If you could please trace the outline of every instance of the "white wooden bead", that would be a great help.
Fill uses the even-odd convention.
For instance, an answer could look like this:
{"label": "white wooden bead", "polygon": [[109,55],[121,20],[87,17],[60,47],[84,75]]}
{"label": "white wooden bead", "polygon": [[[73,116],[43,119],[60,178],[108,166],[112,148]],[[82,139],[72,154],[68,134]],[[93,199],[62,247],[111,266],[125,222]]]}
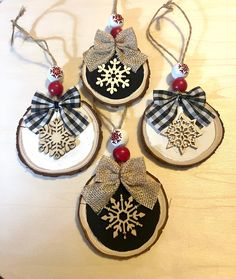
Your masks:
{"label": "white wooden bead", "polygon": [[110,34],[112,29],[114,29],[110,26],[108,24],[105,28],[105,32],[109,33]]}
{"label": "white wooden bead", "polygon": [[109,18],[109,23],[108,25],[112,28],[118,27],[122,27],[124,23],[124,21],[123,17],[119,14],[112,14]]}
{"label": "white wooden bead", "polygon": [[128,133],[124,130],[120,129],[116,129],[112,132],[110,140],[112,145],[115,147],[116,147],[120,146],[125,145],[128,143]]}
{"label": "white wooden bead", "polygon": [[49,68],[48,73],[48,80],[51,82],[58,81],[62,81],[63,77],[63,71],[60,67],[56,66],[53,66]]}
{"label": "white wooden bead", "polygon": [[172,76],[174,79],[179,78],[183,78],[187,77],[188,73],[189,73],[189,69],[187,65],[185,64],[177,63],[172,69],[172,73],[171,71]]}

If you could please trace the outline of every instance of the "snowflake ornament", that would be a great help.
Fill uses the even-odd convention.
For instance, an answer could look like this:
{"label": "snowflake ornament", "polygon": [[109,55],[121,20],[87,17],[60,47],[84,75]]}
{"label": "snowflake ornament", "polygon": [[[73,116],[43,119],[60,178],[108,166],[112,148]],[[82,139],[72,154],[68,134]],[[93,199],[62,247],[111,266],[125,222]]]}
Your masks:
{"label": "snowflake ornament", "polygon": [[55,120],[48,124],[42,127],[39,131],[39,151],[49,155],[55,159],[58,159],[66,153],[76,147],[76,137],[75,137],[68,132],[65,128],[63,123],[61,119],[55,118]]}
{"label": "snowflake ornament", "polygon": [[110,139],[111,144],[115,147],[117,147],[123,145],[123,146],[127,144],[129,139],[128,134],[125,130],[119,129],[115,129],[112,133]]}
{"label": "snowflake ornament", "polygon": [[140,227],[144,226],[139,222],[139,219],[144,217],[146,215],[142,212],[138,212],[137,207],[138,209],[138,205],[134,205],[132,196],[129,197],[128,200],[124,200],[122,193],[119,200],[118,201],[113,198],[110,199],[111,205],[110,207],[107,206],[103,208],[107,210],[107,214],[102,216],[101,219],[109,223],[109,224],[106,228],[106,230],[111,229],[113,230],[113,238],[116,238],[119,234],[123,234],[123,238],[125,239],[127,238],[127,234],[129,233],[134,236],[137,236],[136,227]]}
{"label": "snowflake ornament", "polygon": [[120,130],[116,130],[112,132],[111,137],[111,142],[112,144],[116,144],[120,142],[122,138],[122,134],[121,134]]}
{"label": "snowflake ornament", "polygon": [[181,155],[183,155],[186,149],[189,147],[196,149],[197,149],[196,140],[196,139],[202,135],[199,128],[198,128],[196,124],[196,120],[191,120],[188,118],[183,114],[181,114],[178,118],[178,119],[172,122],[162,134],[168,138],[168,143],[166,148],[168,149],[173,147],[177,147]]}
{"label": "snowflake ornament", "polygon": [[60,67],[56,66],[53,66],[49,68],[48,75],[48,80],[52,82],[55,81],[62,80],[63,78],[63,71]]}
{"label": "snowflake ornament", "polygon": [[50,72],[53,77],[57,78],[61,78],[63,76],[63,72],[61,68],[57,66],[53,66],[55,67],[50,68]]}
{"label": "snowflake ornament", "polygon": [[116,89],[120,87],[120,84],[122,88],[128,87],[130,86],[129,82],[130,80],[126,77],[131,74],[130,73],[131,68],[121,64],[121,62],[116,58],[114,58],[114,59],[110,61],[108,67],[107,65],[107,69],[105,64],[98,66],[98,73],[100,73],[100,77],[97,78],[96,84],[100,86],[101,87],[105,86],[107,87],[106,91],[108,91],[111,95],[119,90]]}
{"label": "snowflake ornament", "polygon": [[112,17],[113,21],[118,24],[123,24],[124,20],[122,16],[123,15],[117,14],[113,14]]}
{"label": "snowflake ornament", "polygon": [[178,66],[179,71],[185,76],[187,76],[189,72],[189,67],[185,64],[183,64],[179,63]]}

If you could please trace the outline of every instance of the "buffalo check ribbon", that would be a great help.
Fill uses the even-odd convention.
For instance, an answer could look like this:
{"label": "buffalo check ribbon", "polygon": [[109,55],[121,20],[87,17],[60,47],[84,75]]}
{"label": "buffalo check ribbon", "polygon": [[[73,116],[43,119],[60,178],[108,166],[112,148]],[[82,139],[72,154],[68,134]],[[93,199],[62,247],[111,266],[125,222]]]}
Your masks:
{"label": "buffalo check ribbon", "polygon": [[178,107],[181,106],[184,112],[191,120],[195,119],[197,125],[201,128],[210,124],[215,115],[205,107],[206,99],[206,95],[201,87],[196,87],[188,92],[183,93],[161,90],[153,90],[153,102],[149,108],[148,108],[145,116],[148,122],[159,132],[160,132],[172,123],[176,116],[178,111]]}
{"label": "buffalo check ribbon", "polygon": [[55,101],[49,97],[41,93],[37,92],[34,95],[31,104],[31,109],[30,113],[25,115],[23,119],[26,127],[30,129],[33,132],[37,134],[40,128],[49,123],[55,111],[59,111],[62,120],[66,129],[72,134],[76,136],[83,132],[89,123],[87,117],[80,112],[76,111],[75,109],[81,107],[80,95],[76,87],[73,87],[66,92],[58,101]]}

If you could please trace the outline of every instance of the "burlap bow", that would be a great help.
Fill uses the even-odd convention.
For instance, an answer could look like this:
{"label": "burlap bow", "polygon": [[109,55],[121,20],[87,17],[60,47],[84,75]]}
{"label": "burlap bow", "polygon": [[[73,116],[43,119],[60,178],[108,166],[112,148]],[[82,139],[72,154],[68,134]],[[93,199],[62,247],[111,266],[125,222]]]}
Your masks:
{"label": "burlap bow", "polygon": [[101,30],[97,31],[95,36],[94,45],[87,51],[83,55],[84,61],[89,71],[96,70],[98,66],[106,63],[111,60],[114,54],[116,53],[121,63],[131,68],[135,73],[139,69],[142,64],[144,64],[147,59],[147,56],[139,51],[137,44],[136,36],[132,28],[128,28],[118,34],[115,38],[110,34]]}
{"label": "burlap bow", "polygon": [[127,190],[136,201],[146,207],[152,209],[157,201],[160,184],[156,181],[147,176],[146,171],[145,164],[143,158],[137,158],[131,159],[126,162],[120,166],[119,164],[109,157],[103,156],[98,165],[93,183],[86,185],[82,191],[82,195],[87,204],[89,204],[94,211],[98,212],[106,205],[117,190],[121,182]]}

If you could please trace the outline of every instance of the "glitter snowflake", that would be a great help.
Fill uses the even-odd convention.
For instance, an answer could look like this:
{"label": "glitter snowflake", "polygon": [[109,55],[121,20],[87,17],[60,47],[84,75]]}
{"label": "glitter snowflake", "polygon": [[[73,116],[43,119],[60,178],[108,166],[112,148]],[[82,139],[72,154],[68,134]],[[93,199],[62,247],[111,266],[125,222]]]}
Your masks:
{"label": "glitter snowflake", "polygon": [[124,201],[122,193],[119,200],[117,201],[113,198],[110,199],[111,205],[110,207],[104,207],[104,209],[108,210],[107,215],[104,215],[100,218],[105,221],[108,221],[109,225],[106,228],[106,230],[111,229],[113,229],[113,238],[116,238],[119,234],[119,233],[123,234],[123,238],[126,239],[128,233],[132,234],[133,236],[137,236],[136,228],[137,226],[141,227],[143,226],[142,224],[138,222],[139,218],[144,218],[145,214],[141,212],[138,213],[138,209],[137,211],[138,206],[133,204],[133,199],[131,195],[128,199],[129,200],[125,200]]}
{"label": "glitter snowflake", "polygon": [[63,77],[63,71],[60,67],[56,66],[54,66],[50,68],[50,75],[55,78],[59,79]]}
{"label": "glitter snowflake", "polygon": [[111,142],[114,144],[116,144],[120,142],[122,138],[122,135],[120,131],[116,130],[112,132],[111,137]]}
{"label": "glitter snowflake", "polygon": [[182,74],[187,75],[188,75],[189,71],[189,69],[187,65],[185,64],[179,64],[178,67],[179,70]]}
{"label": "glitter snowflake", "polygon": [[117,23],[118,24],[123,24],[124,20],[122,16],[119,14],[113,14],[112,17],[113,21]]}
{"label": "glitter snowflake", "polygon": [[189,147],[196,149],[197,149],[196,140],[201,134],[200,130],[196,125],[196,120],[191,120],[188,118],[183,114],[181,114],[178,118],[178,119],[168,126],[166,130],[162,135],[166,136],[168,139],[168,143],[166,148],[169,149],[167,148],[177,147],[181,155],[183,155],[184,151]]}
{"label": "glitter snowflake", "polygon": [[76,147],[76,138],[68,132],[65,128],[63,123],[60,119],[56,118],[56,119],[47,125],[46,125],[39,130],[39,151],[48,154],[56,159],[58,159],[66,153]]}
{"label": "glitter snowflake", "polygon": [[118,91],[117,89],[121,84],[122,88],[129,87],[129,79],[126,78],[130,73],[131,68],[121,64],[121,62],[116,58],[114,58],[114,59],[110,61],[110,65],[107,66],[107,69],[105,64],[98,66],[98,73],[100,73],[100,77],[97,78],[96,84],[100,86],[101,87],[106,86],[107,88],[106,90],[111,94],[112,94]]}

